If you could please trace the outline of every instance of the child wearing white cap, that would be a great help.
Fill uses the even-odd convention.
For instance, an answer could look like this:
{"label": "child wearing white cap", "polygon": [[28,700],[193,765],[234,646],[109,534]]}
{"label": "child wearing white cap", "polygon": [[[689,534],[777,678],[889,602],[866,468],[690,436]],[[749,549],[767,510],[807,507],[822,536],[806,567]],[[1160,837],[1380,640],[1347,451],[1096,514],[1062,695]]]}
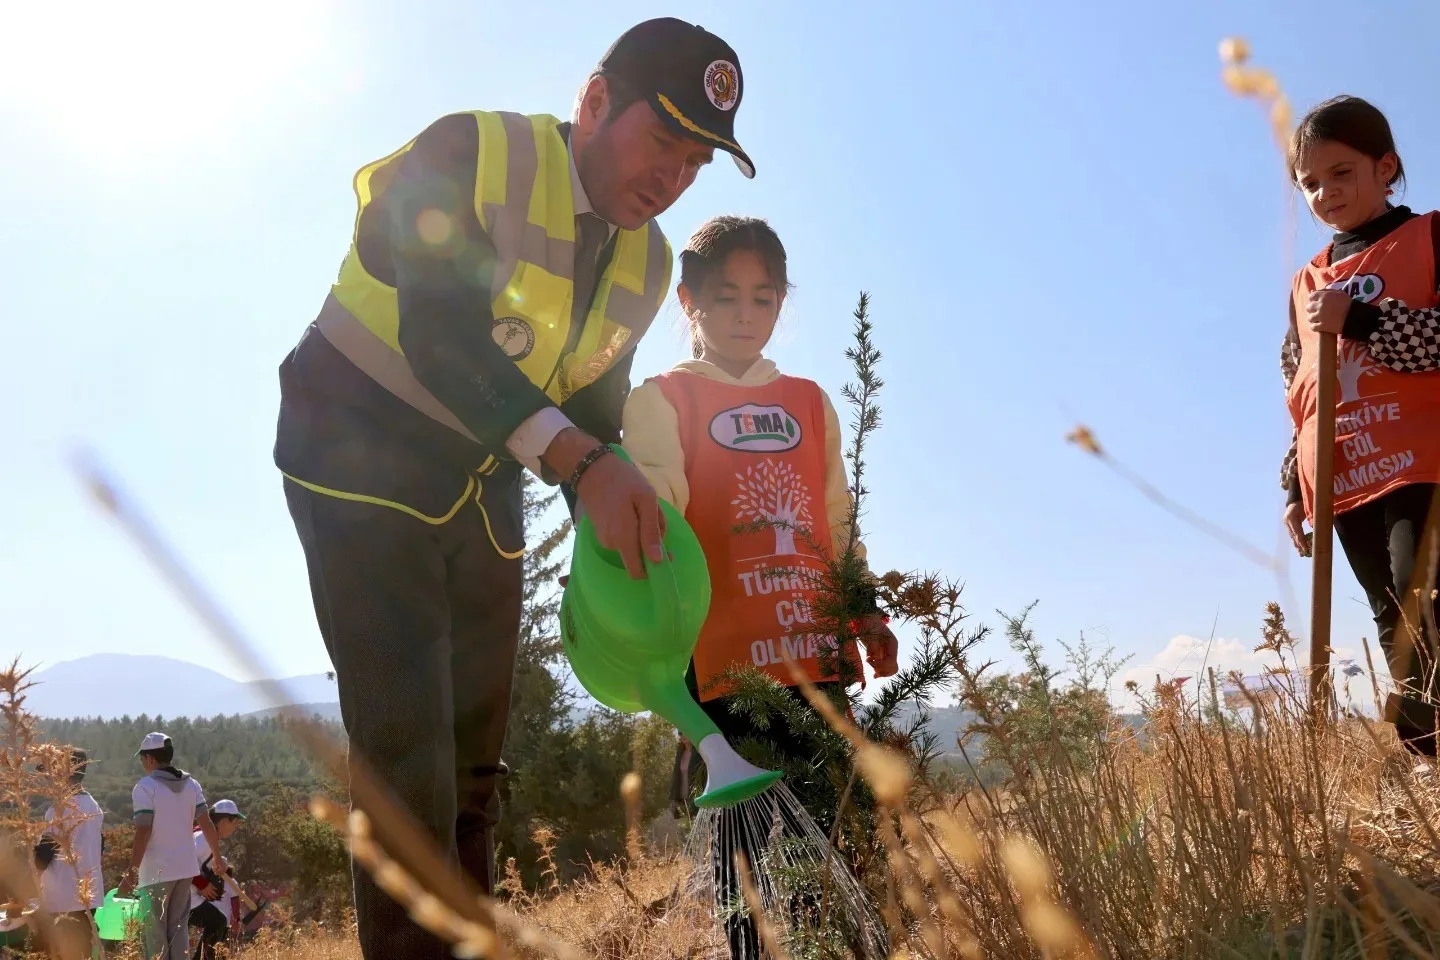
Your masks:
{"label": "child wearing white cap", "polygon": [[[227,941],[236,918],[233,905],[236,898],[233,878],[218,876],[211,868],[213,855],[203,831],[196,829],[193,835],[195,853],[200,862],[201,874],[194,879],[190,908],[189,925],[200,930],[201,938],[194,952],[192,960],[215,960],[215,945]],[[221,799],[210,808],[210,817],[221,841],[228,839],[246,818],[232,799]]]}
{"label": "child wearing white cap", "polygon": [[130,865],[119,886],[121,895],[128,895],[138,883],[148,893],[152,906],[152,924],[144,931],[145,955],[150,960],[187,960],[192,879],[201,873],[192,832],[197,822],[210,848],[213,872],[223,877],[227,868],[220,851],[219,834],[209,815],[201,786],[189,774],[173,765],[174,751],[172,739],[162,732],[147,733],[136,753],[146,774],[132,791],[136,831]]}

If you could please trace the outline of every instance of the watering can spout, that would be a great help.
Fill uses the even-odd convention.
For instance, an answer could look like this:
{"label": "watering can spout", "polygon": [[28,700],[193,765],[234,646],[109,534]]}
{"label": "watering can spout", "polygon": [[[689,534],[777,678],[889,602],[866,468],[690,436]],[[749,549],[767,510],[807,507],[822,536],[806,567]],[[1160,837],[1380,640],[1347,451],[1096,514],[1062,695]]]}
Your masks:
{"label": "watering can spout", "polygon": [[719,732],[707,735],[698,743],[697,748],[704,761],[707,773],[706,791],[694,801],[699,808],[727,807],[759,795],[782,778],[782,772],[760,769],[742,758],[729,744]]}

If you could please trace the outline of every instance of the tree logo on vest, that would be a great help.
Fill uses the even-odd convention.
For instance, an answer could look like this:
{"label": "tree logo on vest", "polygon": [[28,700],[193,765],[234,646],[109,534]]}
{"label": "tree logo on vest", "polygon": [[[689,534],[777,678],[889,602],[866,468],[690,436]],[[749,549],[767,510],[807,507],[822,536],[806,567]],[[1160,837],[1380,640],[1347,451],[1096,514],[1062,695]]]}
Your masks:
{"label": "tree logo on vest", "polygon": [[812,498],[808,487],[791,464],[767,458],[735,475],[739,484],[738,494],[731,504],[737,508],[736,519],[769,527],[775,534],[775,556],[797,554],[795,539],[797,531],[804,533],[812,519],[810,508]]}
{"label": "tree logo on vest", "polygon": [[710,425],[710,433],[715,442],[728,449],[761,453],[781,452],[793,449],[801,442],[802,432],[798,422],[780,405],[764,406],[750,403],[722,411],[713,418]]}
{"label": "tree logo on vest", "polygon": [[508,317],[494,320],[492,335],[495,342],[509,358],[517,362],[529,356],[535,345],[535,334],[529,324],[520,318]]}
{"label": "tree logo on vest", "polygon": [[1379,373],[1379,367],[1371,360],[1369,349],[1362,344],[1345,343],[1341,348],[1337,366],[1337,377],[1340,388],[1340,396],[1338,402],[1343,404],[1361,401],[1359,386],[1361,378]]}
{"label": "tree logo on vest", "polygon": [[1384,281],[1378,274],[1358,274],[1347,278],[1335,281],[1327,285],[1326,289],[1340,290],[1353,299],[1366,303],[1371,303],[1378,299],[1384,289]]}

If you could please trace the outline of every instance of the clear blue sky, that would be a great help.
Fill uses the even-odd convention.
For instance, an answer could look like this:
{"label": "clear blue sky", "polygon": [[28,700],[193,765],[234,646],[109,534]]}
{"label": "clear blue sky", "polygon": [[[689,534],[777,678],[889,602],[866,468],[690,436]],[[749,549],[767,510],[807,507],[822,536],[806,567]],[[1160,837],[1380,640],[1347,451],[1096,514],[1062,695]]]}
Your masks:
{"label": "clear blue sky", "polygon": [[[345,250],[353,214],[350,175],[448,111],[481,107],[568,115],[578,86],[609,42],[630,23],[668,12],[706,25],[738,48],[747,84],[737,130],[760,170],[753,183],[717,162],[661,221],[677,247],[706,216],[730,211],[768,216],[789,248],[796,290],[772,354],[783,369],[840,389],[852,307],[860,288],[871,291],[886,379],[884,428],[873,447],[868,542],[876,566],[937,569],[961,580],[978,620],[1040,600],[1034,622],[1045,639],[1089,635],[1168,672],[1188,636],[1229,638],[1232,653],[1251,646],[1276,579],[1175,521],[1062,439],[1081,420],[1120,458],[1180,501],[1267,549],[1280,541],[1277,466],[1288,436],[1277,362],[1290,269],[1284,258],[1286,192],[1260,108],[1222,89],[1215,46],[1227,34],[1246,36],[1259,63],[1274,69],[1299,109],[1340,91],[1369,96],[1389,113],[1413,181],[1406,200],[1422,211],[1436,206],[1440,175],[1433,48],[1440,10],[1419,0],[1376,7],[1318,0],[1281,15],[1279,4],[1060,4],[488,3],[274,0],[240,7],[35,5],[10,13],[0,47],[0,133],[8,191],[0,248],[9,357],[0,391],[7,417],[0,485],[0,654],[49,663],[107,649],[168,654],[235,671],[74,484],[63,459],[68,443],[93,443],[285,675],[329,668],[313,620],[301,556],[270,457],[278,395],[276,367],[314,314]],[[636,372],[658,372],[683,355],[673,298],[637,356]],[[1345,647],[1373,628],[1343,561],[1337,574],[1336,643]],[[1302,212],[1296,248],[1308,256],[1322,238]],[[1303,603],[1308,566],[1290,564]]]}

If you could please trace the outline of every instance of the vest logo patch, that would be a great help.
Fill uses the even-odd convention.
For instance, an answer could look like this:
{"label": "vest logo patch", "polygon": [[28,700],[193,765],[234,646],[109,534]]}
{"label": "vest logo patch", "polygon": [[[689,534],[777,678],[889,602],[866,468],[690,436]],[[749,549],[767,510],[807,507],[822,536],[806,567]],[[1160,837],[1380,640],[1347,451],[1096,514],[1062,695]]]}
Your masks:
{"label": "vest logo patch", "polygon": [[529,356],[535,346],[535,335],[533,330],[525,320],[514,317],[495,319],[492,329],[492,335],[495,342],[509,358],[518,362]]}
{"label": "vest logo patch", "polygon": [[802,433],[799,423],[780,405],[763,406],[751,403],[721,411],[711,420],[710,433],[715,442],[728,449],[755,452],[780,452],[793,449],[801,443]]}
{"label": "vest logo patch", "polygon": [[1379,298],[1384,289],[1384,280],[1377,274],[1358,274],[1351,277],[1333,282],[1327,285],[1326,289],[1340,290],[1352,298],[1368,304]]}

